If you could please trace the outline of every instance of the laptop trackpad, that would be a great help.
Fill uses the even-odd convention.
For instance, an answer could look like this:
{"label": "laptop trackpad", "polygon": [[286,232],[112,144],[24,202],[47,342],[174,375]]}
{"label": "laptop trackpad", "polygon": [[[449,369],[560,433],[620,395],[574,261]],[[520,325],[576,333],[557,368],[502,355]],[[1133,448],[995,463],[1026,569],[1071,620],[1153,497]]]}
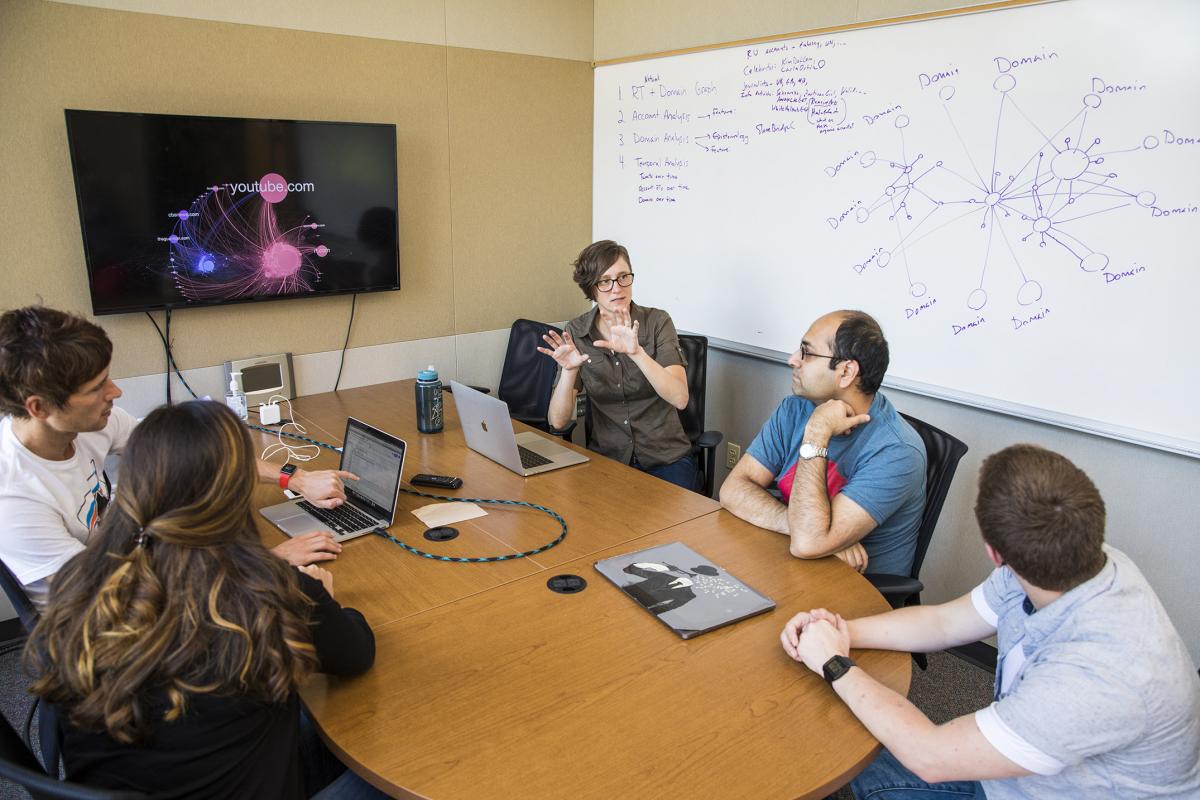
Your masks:
{"label": "laptop trackpad", "polygon": [[287,504],[282,507],[277,507],[269,517],[283,532],[292,537],[303,535],[315,531],[330,531],[329,527],[309,514],[300,509],[294,504]]}
{"label": "laptop trackpad", "polygon": [[553,459],[572,452],[567,448],[530,431],[526,431],[516,435],[517,443],[531,451],[544,457]]}

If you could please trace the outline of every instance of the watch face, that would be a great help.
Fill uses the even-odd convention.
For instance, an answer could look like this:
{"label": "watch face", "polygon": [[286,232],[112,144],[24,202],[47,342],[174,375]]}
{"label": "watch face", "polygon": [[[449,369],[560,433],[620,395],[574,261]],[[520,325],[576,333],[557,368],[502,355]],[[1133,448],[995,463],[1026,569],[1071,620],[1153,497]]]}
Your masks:
{"label": "watch face", "polygon": [[831,683],[844,675],[851,667],[855,666],[854,662],[847,657],[843,656],[832,656],[823,666],[823,671],[825,679]]}
{"label": "watch face", "polygon": [[823,448],[819,448],[812,444],[806,442],[801,445],[799,453],[801,458],[806,459],[811,459],[823,455]]}

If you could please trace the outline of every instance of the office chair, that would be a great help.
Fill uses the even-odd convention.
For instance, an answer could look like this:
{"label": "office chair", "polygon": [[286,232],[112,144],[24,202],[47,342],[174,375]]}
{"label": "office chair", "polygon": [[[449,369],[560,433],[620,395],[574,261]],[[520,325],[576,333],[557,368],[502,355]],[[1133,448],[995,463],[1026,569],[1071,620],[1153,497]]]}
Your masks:
{"label": "office chair", "polygon": [[25,592],[23,587],[3,562],[0,562],[0,587],[15,610],[24,629],[28,634],[36,624],[39,617],[38,612]]}
{"label": "office chair", "polygon": [[536,428],[567,439],[575,426],[573,422],[564,430],[552,430],[547,419],[548,409],[557,368],[555,360],[537,351],[537,347],[546,345],[542,338],[550,329],[561,333],[560,329],[548,324],[519,318],[512,324],[498,390],[498,397],[508,404],[510,417]]}
{"label": "office chair", "polygon": [[[901,414],[921,437],[926,450],[927,460],[925,505],[918,531],[916,548],[910,574],[906,576],[872,573],[864,575],[894,608],[919,604],[923,586],[918,576],[939,518],[941,511],[958,464],[968,449],[964,442],[937,428],[907,414]],[[914,659],[922,670],[927,668],[927,660],[924,654],[914,654]]]}
{"label": "office chair", "polygon": [[689,334],[679,334],[679,343],[688,363],[686,370],[689,394],[688,406],[679,413],[684,430],[692,444],[692,455],[698,466],[701,474],[701,494],[712,498],[714,486],[716,461],[716,448],[724,438],[722,432],[704,429],[705,416],[708,339],[704,336]]}
{"label": "office chair", "polygon": [[44,771],[31,752],[5,718],[0,715],[0,776],[25,788],[35,800],[145,800],[148,796],[139,792],[98,789],[78,784],[58,780]]}
{"label": "office chair", "polygon": [[[688,384],[689,396],[688,407],[678,412],[685,433],[692,444],[691,456],[698,466],[701,486],[694,491],[712,498],[715,475],[715,449],[724,437],[720,431],[704,431],[705,400],[706,396],[707,337],[682,333],[678,339],[688,364],[685,370]],[[586,408],[585,421],[585,431],[590,441],[592,428],[591,406],[589,401]]]}

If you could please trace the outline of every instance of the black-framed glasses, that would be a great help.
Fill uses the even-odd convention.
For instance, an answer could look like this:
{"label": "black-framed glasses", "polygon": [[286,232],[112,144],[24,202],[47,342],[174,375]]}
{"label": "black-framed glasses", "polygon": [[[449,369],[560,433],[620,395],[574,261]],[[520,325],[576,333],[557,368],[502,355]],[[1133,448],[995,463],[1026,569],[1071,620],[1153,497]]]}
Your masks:
{"label": "black-framed glasses", "polygon": [[799,350],[800,354],[800,360],[805,361],[810,356],[825,358],[830,359],[832,364],[833,362],[843,360],[842,357],[834,355],[828,355],[816,353],[809,349],[808,345],[802,343]]}
{"label": "black-framed glasses", "polygon": [[612,290],[614,283],[622,287],[629,287],[633,282],[635,273],[629,272],[619,274],[616,278],[605,278],[598,281],[595,285],[598,290],[603,292],[607,292]]}

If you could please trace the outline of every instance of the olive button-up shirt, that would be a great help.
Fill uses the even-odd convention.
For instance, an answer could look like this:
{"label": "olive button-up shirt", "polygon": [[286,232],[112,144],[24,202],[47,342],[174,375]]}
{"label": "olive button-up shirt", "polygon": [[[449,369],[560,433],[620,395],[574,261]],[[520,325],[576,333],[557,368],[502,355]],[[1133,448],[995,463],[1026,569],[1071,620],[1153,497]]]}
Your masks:
{"label": "olive button-up shirt", "polygon": [[[587,444],[589,449],[627,464],[636,460],[642,467],[656,467],[674,462],[690,453],[691,445],[680,422],[678,410],[658,395],[646,376],[628,355],[615,353],[595,346],[594,341],[602,338],[598,329],[598,309],[594,308],[567,323],[566,327],[580,352],[591,359],[578,370],[575,388],[586,392],[591,403],[592,427]],[[649,356],[663,366],[688,366],[673,323],[666,311],[630,304],[631,319],[639,323],[639,343]]]}

